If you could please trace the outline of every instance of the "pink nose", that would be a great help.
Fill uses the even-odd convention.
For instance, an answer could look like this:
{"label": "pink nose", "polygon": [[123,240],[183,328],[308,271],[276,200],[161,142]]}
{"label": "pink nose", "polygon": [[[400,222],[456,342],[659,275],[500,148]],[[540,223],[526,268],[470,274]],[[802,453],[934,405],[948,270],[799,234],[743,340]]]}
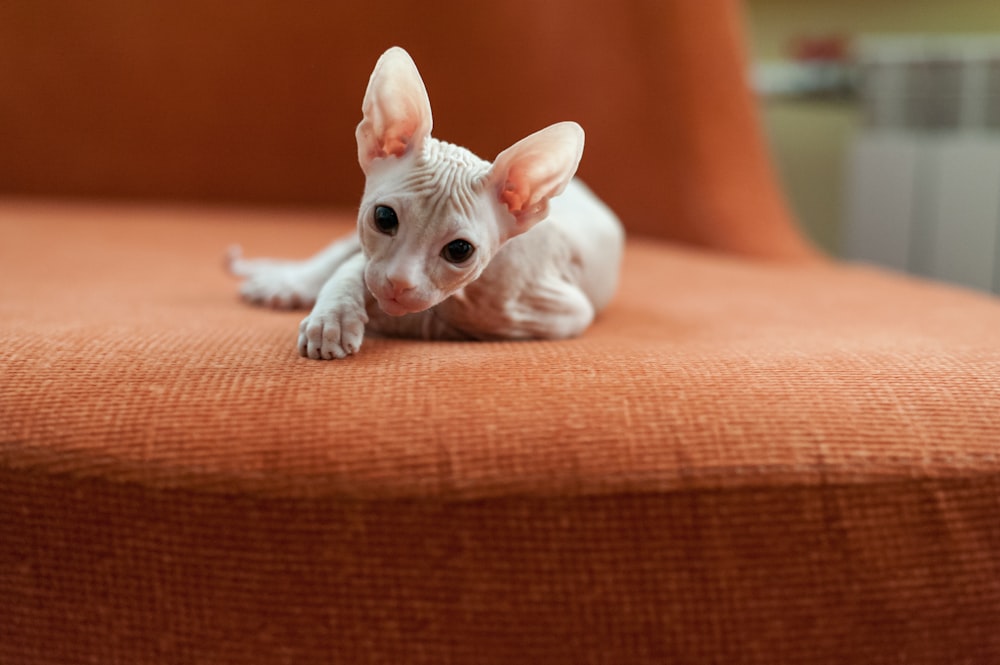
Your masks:
{"label": "pink nose", "polygon": [[397,297],[414,289],[414,285],[412,284],[404,278],[398,277],[394,278],[390,277],[387,280],[393,292],[393,296]]}

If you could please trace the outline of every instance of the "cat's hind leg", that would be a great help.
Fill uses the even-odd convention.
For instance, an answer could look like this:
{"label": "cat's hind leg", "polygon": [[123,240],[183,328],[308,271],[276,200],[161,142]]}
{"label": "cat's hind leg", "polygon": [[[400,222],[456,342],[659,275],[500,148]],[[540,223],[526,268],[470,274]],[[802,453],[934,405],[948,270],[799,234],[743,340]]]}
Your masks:
{"label": "cat's hind leg", "polygon": [[583,333],[592,322],[595,316],[595,308],[583,291],[575,284],[559,279],[541,281],[523,295],[521,301],[513,308],[511,315],[515,332],[510,337],[515,338],[546,339],[552,340],[573,338]]}
{"label": "cat's hind leg", "polygon": [[263,258],[245,259],[239,246],[231,247],[227,253],[226,264],[228,270],[232,275],[244,279],[239,289],[240,296],[248,303],[280,309],[308,308],[314,304],[322,287],[343,263],[362,251],[356,233],[335,242],[314,256],[300,261]]}
{"label": "cat's hind leg", "polygon": [[496,313],[488,310],[479,314],[473,305],[472,316],[463,314],[457,324],[458,328],[475,339],[490,340],[555,340],[573,338],[583,333],[595,318],[595,308],[584,292],[574,283],[557,276],[535,280],[516,297],[504,303]]}

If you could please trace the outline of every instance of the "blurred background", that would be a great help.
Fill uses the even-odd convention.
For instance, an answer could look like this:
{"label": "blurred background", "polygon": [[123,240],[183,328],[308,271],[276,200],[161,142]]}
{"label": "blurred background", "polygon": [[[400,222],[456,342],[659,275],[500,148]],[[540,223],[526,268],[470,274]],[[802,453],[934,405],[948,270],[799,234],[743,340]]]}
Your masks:
{"label": "blurred background", "polygon": [[[352,136],[368,71],[386,43],[409,43],[406,24],[373,15],[365,3],[176,0],[172,2],[33,0],[0,0],[0,195],[307,206],[353,205],[362,186]],[[769,145],[787,198],[807,234],[827,252],[1000,293],[1000,3],[996,0],[744,0],[749,82],[756,92]],[[494,64],[453,57],[477,31],[476,3],[451,2],[440,33],[423,37],[414,54],[434,95],[436,125],[448,128],[446,137],[489,157],[515,138],[561,118],[548,117],[526,102],[523,114],[485,127],[476,109],[490,108],[492,89],[456,90],[434,83],[445,71],[454,78],[481,76]],[[531,72],[531,55],[544,47],[519,25],[508,26],[518,62],[508,64],[509,71],[494,71],[499,94],[520,84],[559,96],[548,108],[569,108],[587,127],[607,125],[602,109],[585,90],[578,70]],[[641,151],[642,132],[631,138],[595,132],[582,168],[584,177],[626,167],[611,160],[610,141],[632,140]],[[615,50],[593,41],[572,56],[584,72],[620,71]],[[664,99],[643,91],[642,73],[616,78],[624,91],[649,97],[650,115]],[[611,204],[624,210],[633,203],[625,190],[610,193]],[[440,11],[444,5],[413,1],[413,11]],[[565,11],[542,2],[532,5],[535,13]],[[604,31],[627,30],[609,20]],[[560,16],[546,16],[548,24],[560,25]],[[453,26],[471,25],[467,35]]]}
{"label": "blurred background", "polygon": [[752,80],[759,97],[770,146],[788,199],[807,233],[828,252],[1000,293],[1000,3],[995,0],[748,0],[746,7],[752,63]]}

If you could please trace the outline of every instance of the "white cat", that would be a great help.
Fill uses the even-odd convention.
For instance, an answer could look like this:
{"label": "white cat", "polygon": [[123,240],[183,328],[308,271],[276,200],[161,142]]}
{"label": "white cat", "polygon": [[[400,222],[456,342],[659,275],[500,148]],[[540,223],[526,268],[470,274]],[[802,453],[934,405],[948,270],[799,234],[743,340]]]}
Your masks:
{"label": "white cat", "polygon": [[230,272],[245,279],[240,294],[250,302],[278,307],[314,306],[299,328],[298,345],[300,355],[315,359],[343,358],[359,351],[365,332],[430,339],[561,339],[581,334],[616,291],[625,233],[614,213],[573,177],[583,152],[584,132],[576,123],[562,122],[539,131],[500,153],[491,165],[466,149],[431,138],[432,116],[426,89],[413,61],[402,48],[386,50],[374,67],[363,102],[363,118],[356,131],[359,161],[366,178],[356,234],[335,243],[307,261],[243,260],[237,247],[229,253]]}

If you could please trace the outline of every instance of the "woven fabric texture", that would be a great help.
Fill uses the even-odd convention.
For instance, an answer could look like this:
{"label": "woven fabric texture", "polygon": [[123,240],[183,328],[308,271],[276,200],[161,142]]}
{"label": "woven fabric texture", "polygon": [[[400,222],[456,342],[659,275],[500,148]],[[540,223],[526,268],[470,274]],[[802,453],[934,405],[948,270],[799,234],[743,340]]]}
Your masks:
{"label": "woven fabric texture", "polygon": [[225,246],[239,240],[249,254],[304,256],[351,226],[347,215],[14,203],[0,208],[0,663],[342,663],[987,662],[1000,651],[1000,457],[999,305],[984,296],[858,267],[754,262],[642,240],[629,243],[619,298],[582,338],[560,343],[438,343],[369,339],[358,356],[339,363],[297,358],[293,344],[300,313],[271,312],[242,305],[220,263]]}
{"label": "woven fabric texture", "polygon": [[[0,191],[4,194],[339,205],[325,212],[0,201],[0,664],[552,663],[980,663],[1000,654],[1000,342],[1000,305],[986,296],[820,259],[795,228],[773,179],[746,79],[737,0],[420,2],[215,2],[0,3]],[[349,228],[361,183],[352,136],[366,79],[379,52],[395,42],[412,52],[428,86],[438,136],[490,157],[516,139],[555,121],[577,119],[588,132],[581,174],[621,216],[631,236],[619,296],[582,338],[558,343],[445,343],[368,339],[358,356],[338,363],[299,359],[294,347],[300,314],[242,305],[221,265],[225,247],[240,241],[249,255],[304,257]]]}

